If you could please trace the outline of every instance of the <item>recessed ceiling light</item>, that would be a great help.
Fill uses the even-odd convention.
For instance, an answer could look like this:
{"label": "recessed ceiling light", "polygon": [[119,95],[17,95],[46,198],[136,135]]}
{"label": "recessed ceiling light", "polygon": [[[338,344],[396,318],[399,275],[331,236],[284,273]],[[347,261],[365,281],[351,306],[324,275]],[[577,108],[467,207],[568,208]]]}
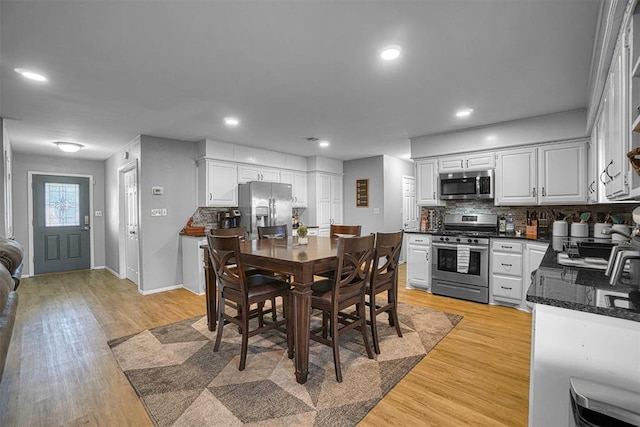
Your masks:
{"label": "recessed ceiling light", "polygon": [[55,143],[60,150],[66,152],[78,152],[81,148],[85,147],[81,144],[70,142],[64,142],[60,141],[62,142],[55,142]]}
{"label": "recessed ceiling light", "polygon": [[463,109],[456,112],[456,116],[460,118],[467,117],[471,115],[473,111],[473,109],[469,108],[465,109]]}
{"label": "recessed ceiling light", "polygon": [[240,122],[240,120],[234,117],[226,117],[225,116],[224,121],[227,126],[238,126]]}
{"label": "recessed ceiling light", "polygon": [[330,143],[328,142],[330,141],[322,140],[317,144],[321,147],[329,147]]}
{"label": "recessed ceiling light", "polygon": [[380,53],[380,57],[385,60],[392,60],[396,59],[400,56],[401,52],[401,50],[400,46],[394,46],[396,45],[392,46],[388,46]]}
{"label": "recessed ceiling light", "polygon": [[44,76],[33,71],[21,68],[15,68],[14,71],[20,74],[24,77],[32,80],[40,82],[45,82],[49,80]]}

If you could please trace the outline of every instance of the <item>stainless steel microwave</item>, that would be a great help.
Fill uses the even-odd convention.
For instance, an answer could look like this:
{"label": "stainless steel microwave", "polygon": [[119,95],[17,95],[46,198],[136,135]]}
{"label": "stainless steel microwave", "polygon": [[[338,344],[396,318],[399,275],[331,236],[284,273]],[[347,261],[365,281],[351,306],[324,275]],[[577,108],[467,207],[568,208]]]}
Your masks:
{"label": "stainless steel microwave", "polygon": [[457,173],[444,173],[439,175],[439,189],[440,199],[447,200],[494,199],[494,170],[490,169],[491,170],[461,172]]}

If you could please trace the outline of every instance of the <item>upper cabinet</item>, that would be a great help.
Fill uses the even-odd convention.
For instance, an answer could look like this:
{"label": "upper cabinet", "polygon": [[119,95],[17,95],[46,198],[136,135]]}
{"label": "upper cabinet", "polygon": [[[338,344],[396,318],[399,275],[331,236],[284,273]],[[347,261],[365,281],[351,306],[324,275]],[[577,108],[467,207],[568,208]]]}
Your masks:
{"label": "upper cabinet", "polygon": [[207,159],[204,159],[198,162],[198,202],[199,206],[215,207],[234,207],[238,206],[238,189],[237,166],[232,163],[220,162]]}
{"label": "upper cabinet", "polygon": [[290,184],[292,185],[292,207],[297,208],[305,208],[308,206],[307,187],[307,173],[288,171],[280,171],[280,182]]}
{"label": "upper cabinet", "polygon": [[281,182],[280,175],[280,171],[277,169],[263,168],[251,165],[238,165],[238,183],[246,183],[252,181],[277,182]]}
{"label": "upper cabinet", "polygon": [[438,171],[441,173],[470,171],[475,170],[486,170],[495,168],[495,153],[491,152],[484,153],[477,153],[444,157],[438,159]]}
{"label": "upper cabinet", "polygon": [[437,160],[433,159],[428,160],[421,160],[416,162],[417,204],[427,206],[438,206],[442,204],[439,198],[438,191],[438,165]]}
{"label": "upper cabinet", "polygon": [[585,203],[587,199],[586,166],[586,141],[577,141],[544,145],[539,147],[532,147],[501,151],[497,154],[495,193],[496,191],[495,205],[564,204]]}
{"label": "upper cabinet", "polygon": [[341,224],[343,220],[343,177],[340,175],[317,172],[312,172],[308,174],[309,181],[308,184],[310,202],[308,207],[309,223],[319,226],[319,235],[328,237],[331,224]]}

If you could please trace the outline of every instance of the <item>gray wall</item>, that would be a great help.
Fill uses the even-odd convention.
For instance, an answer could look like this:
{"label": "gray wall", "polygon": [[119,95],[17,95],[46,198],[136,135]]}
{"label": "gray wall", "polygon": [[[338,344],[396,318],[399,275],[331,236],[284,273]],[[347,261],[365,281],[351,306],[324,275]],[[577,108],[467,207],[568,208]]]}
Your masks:
{"label": "gray wall", "polygon": [[517,120],[455,132],[417,137],[411,139],[411,158],[416,158],[445,155],[471,151],[488,150],[544,142],[559,141],[587,136],[586,110],[581,109],[566,112]]}
{"label": "gray wall", "polygon": [[[99,217],[94,216],[96,209],[105,212],[105,163],[100,161],[82,160],[75,159],[72,154],[68,157],[49,157],[14,153],[13,162],[13,205],[14,233],[17,241],[23,245],[25,256],[29,253],[30,244],[29,240],[28,207],[28,171],[49,173],[89,175],[93,175],[94,180],[93,191],[93,201],[92,224],[94,236],[94,264],[96,268],[105,267],[105,216]],[[25,262],[23,274],[30,274],[28,262]]]}
{"label": "gray wall", "polygon": [[[182,270],[179,232],[197,207],[196,144],[192,142],[142,135],[106,161],[106,174],[107,178],[106,195],[109,207],[106,231],[107,266],[117,273],[125,267],[119,265],[119,252],[125,248],[120,248],[119,239],[120,204],[119,176],[121,168],[133,161],[138,161],[138,191],[140,211],[140,287],[142,292],[147,293],[166,288],[182,285]],[[150,210],[157,208],[167,208],[167,216],[151,217]],[[150,189],[163,186],[164,194],[160,196],[153,196]],[[125,151],[129,151],[129,159],[124,158]]]}
{"label": "gray wall", "polygon": [[[403,228],[402,219],[402,176],[414,176],[414,162],[403,160],[386,155],[348,161],[343,163],[344,177],[343,187],[344,191],[344,224],[362,224],[362,234],[396,231]],[[356,194],[355,185],[357,179],[369,179],[369,207],[356,208]],[[379,214],[374,213],[375,208],[379,209]]]}

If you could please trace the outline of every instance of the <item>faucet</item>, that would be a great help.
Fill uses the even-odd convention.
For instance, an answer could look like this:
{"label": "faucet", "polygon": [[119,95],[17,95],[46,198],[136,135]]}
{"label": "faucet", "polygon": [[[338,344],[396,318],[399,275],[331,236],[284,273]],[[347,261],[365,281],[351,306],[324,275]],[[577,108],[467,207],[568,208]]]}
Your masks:
{"label": "faucet", "polygon": [[[640,251],[630,250],[621,248],[616,254],[614,263],[612,268],[607,268],[607,273],[610,273],[609,285],[614,286],[619,283],[621,278],[624,271],[625,265],[627,261],[634,260],[640,260]],[[632,274],[632,279],[635,274],[634,273],[637,268],[633,268],[636,266],[630,266],[630,271]]]}
{"label": "faucet", "polygon": [[618,234],[628,239],[633,235],[617,229],[607,228],[606,228],[601,231],[601,234],[606,235]]}

